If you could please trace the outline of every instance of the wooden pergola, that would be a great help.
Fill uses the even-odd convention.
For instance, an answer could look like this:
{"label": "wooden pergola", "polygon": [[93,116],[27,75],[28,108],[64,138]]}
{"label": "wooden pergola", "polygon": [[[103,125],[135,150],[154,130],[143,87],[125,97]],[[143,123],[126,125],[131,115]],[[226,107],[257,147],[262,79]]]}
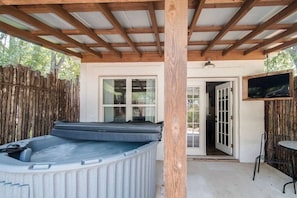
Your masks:
{"label": "wooden pergola", "polygon": [[[0,30],[13,36],[19,37],[32,42],[63,53],[81,58],[82,62],[146,62],[165,61],[165,127],[164,131],[165,147],[164,172],[165,192],[166,198],[186,198],[186,106],[185,102],[186,96],[187,61],[210,60],[239,60],[264,59],[265,55],[291,46],[296,44],[297,23],[288,17],[296,17],[297,5],[297,0],[45,0],[41,1],[31,0],[0,0]],[[133,13],[135,11],[145,11],[150,24],[149,28],[138,25],[126,27],[119,16],[115,17],[115,12],[129,12]],[[222,24],[207,24],[207,18],[199,21],[206,9],[218,9],[218,13],[225,13],[225,18],[217,18]],[[92,26],[91,21],[85,21],[78,12],[89,13],[88,17],[95,15],[107,21],[107,27],[99,27]],[[252,12],[254,8],[276,9],[265,19],[255,18],[251,16],[243,18]],[[132,39],[132,34],[148,34],[153,35],[153,41],[138,41],[136,38]],[[53,15],[67,25],[63,29],[49,20]],[[213,35],[210,39],[194,39],[200,35],[206,36]],[[272,32],[268,37],[256,37],[264,32]],[[89,37],[93,42],[86,42],[80,35]],[[163,13],[164,17],[160,17],[159,10]],[[249,17],[253,23],[248,23]],[[235,36],[236,31],[241,36]],[[121,38],[115,40],[115,35]],[[142,50],[151,48],[155,50]],[[140,40],[145,39],[143,35]],[[131,14],[127,13],[122,16]]]}

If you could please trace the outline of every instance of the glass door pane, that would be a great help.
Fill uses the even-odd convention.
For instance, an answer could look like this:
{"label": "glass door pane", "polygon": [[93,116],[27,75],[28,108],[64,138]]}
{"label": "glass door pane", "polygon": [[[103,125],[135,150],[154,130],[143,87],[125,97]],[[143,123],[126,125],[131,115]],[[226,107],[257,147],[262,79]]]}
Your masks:
{"label": "glass door pane", "polygon": [[126,79],[104,79],[103,82],[103,91],[104,121],[107,122],[125,122],[126,120],[126,90],[127,92],[126,85]]}
{"label": "glass door pane", "polygon": [[155,79],[133,79],[132,82],[132,109],[132,120],[141,122],[148,121],[155,122],[155,95],[156,91],[155,84]]}
{"label": "glass door pane", "polygon": [[104,79],[103,82],[103,104],[126,104],[126,80],[124,79],[115,79],[117,80],[111,79]]}
{"label": "glass door pane", "polygon": [[199,93],[199,87],[188,87],[187,90],[187,147],[199,147],[200,125],[200,117],[199,112],[200,114]]}

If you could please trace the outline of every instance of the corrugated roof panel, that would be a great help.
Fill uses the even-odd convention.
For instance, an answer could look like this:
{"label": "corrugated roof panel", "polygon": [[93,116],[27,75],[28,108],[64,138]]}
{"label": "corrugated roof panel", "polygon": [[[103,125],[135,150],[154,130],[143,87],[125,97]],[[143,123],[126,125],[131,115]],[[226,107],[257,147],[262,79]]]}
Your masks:
{"label": "corrugated roof panel", "polygon": [[109,29],[113,28],[113,26],[105,17],[101,12],[72,12],[71,14],[78,20],[86,26],[90,28],[97,29],[101,29],[99,28],[105,29]]}
{"label": "corrugated roof panel", "polygon": [[120,34],[112,34],[108,35],[104,34],[106,35],[97,35],[106,42],[109,43],[126,43],[126,42]]}
{"label": "corrugated roof panel", "polygon": [[151,27],[150,23],[151,23],[149,19],[149,15],[147,11],[116,11],[112,12],[115,17],[124,28],[132,28],[147,27]]}
{"label": "corrugated roof panel", "polygon": [[202,11],[198,20],[196,24],[198,26],[216,26],[225,25],[232,17],[237,11],[240,8],[205,8],[207,9],[202,9]]}
{"label": "corrugated roof panel", "polygon": [[90,43],[96,43],[95,41],[88,36],[84,35],[70,35],[71,38],[81,43],[87,43],[85,44]]}
{"label": "corrugated roof panel", "polygon": [[268,45],[265,47],[264,48],[265,50],[273,48],[282,44],[283,43],[275,43]]}
{"label": "corrugated roof panel", "polygon": [[197,50],[201,50],[205,49],[206,46],[204,45],[191,45],[186,48],[191,51]]}
{"label": "corrugated roof panel", "polygon": [[226,49],[232,45],[216,45],[211,49],[214,50],[222,50]]}
{"label": "corrugated roof panel", "polygon": [[217,32],[194,32],[191,37],[190,41],[210,41],[215,38],[215,36],[219,33]]}
{"label": "corrugated roof panel", "polygon": [[279,22],[279,24],[285,24],[296,23],[297,21],[297,12],[296,12],[292,14],[287,17]]}
{"label": "corrugated roof panel", "polygon": [[38,36],[43,39],[51,42],[57,44],[66,44],[66,42],[65,41],[58,38],[54,36],[44,35],[46,36]]}
{"label": "corrugated roof panel", "polygon": [[147,52],[157,52],[158,50],[159,49],[155,46],[145,46],[141,47],[137,47],[140,51]]}
{"label": "corrugated roof panel", "polygon": [[242,50],[246,50],[253,47],[257,45],[258,44],[243,44],[236,48],[237,49]]}
{"label": "corrugated roof panel", "polygon": [[131,52],[134,50],[130,47],[115,47],[115,49],[121,52]]}
{"label": "corrugated roof panel", "polygon": [[101,52],[109,52],[109,50],[107,48],[103,47],[96,47],[94,48],[90,48],[93,49],[94,51]]}
{"label": "corrugated roof panel", "polygon": [[294,39],[292,38],[297,38],[297,32],[292,34],[288,37],[291,38]]}
{"label": "corrugated roof panel", "polygon": [[162,10],[156,10],[155,13],[158,27],[164,27],[165,22],[165,18],[164,11]]}
{"label": "corrugated roof panel", "polygon": [[163,33],[159,33],[160,42],[164,42],[164,40],[165,34]]}
{"label": "corrugated roof panel", "polygon": [[188,26],[192,25],[191,24],[191,22],[193,18],[195,13],[195,9],[189,9],[188,12]]}
{"label": "corrugated roof panel", "polygon": [[72,51],[77,53],[81,53],[84,52],[82,49],[78,48],[66,48]]}
{"label": "corrugated roof panel", "polygon": [[62,19],[55,14],[51,13],[33,13],[35,14],[31,14],[31,16],[52,27],[60,29],[74,29],[76,28]]}
{"label": "corrugated roof panel", "polygon": [[154,34],[150,33],[147,33],[143,34],[129,34],[129,36],[133,42],[155,42],[155,39]]}
{"label": "corrugated roof panel", "polygon": [[288,39],[286,40],[297,38],[297,32],[294,33],[289,35],[283,38],[286,39]]}
{"label": "corrugated roof panel", "polygon": [[267,39],[271,38],[284,31],[286,30],[266,30],[264,31],[253,38],[254,39]]}
{"label": "corrugated roof panel", "polygon": [[250,10],[237,24],[238,25],[255,25],[260,24],[264,22],[273,16],[278,12],[284,8],[284,6],[263,6],[259,7],[255,7]]}
{"label": "corrugated roof panel", "polygon": [[3,14],[1,14],[0,17],[0,21],[1,21],[10,25],[17,28],[24,30],[36,30],[38,29],[34,27],[14,17],[9,15]]}
{"label": "corrugated roof panel", "polygon": [[252,31],[230,31],[220,40],[239,40],[251,32]]}

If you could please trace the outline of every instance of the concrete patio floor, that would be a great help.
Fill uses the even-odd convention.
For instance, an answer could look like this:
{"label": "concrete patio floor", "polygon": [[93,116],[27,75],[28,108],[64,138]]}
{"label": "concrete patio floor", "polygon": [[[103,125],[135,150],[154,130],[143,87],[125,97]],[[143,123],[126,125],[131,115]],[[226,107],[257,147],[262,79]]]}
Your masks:
{"label": "concrete patio floor", "polygon": [[[232,160],[188,160],[187,165],[187,198],[261,198],[276,198],[287,197],[285,198],[297,197],[294,193],[292,184],[287,185],[285,194],[282,193],[283,184],[291,180],[291,178],[274,168],[266,164],[261,164],[260,173],[256,175],[255,181],[252,181],[252,176],[254,164],[250,163],[242,163]],[[157,183],[156,198],[164,198],[164,184],[162,176],[163,176],[163,161],[157,161]]]}

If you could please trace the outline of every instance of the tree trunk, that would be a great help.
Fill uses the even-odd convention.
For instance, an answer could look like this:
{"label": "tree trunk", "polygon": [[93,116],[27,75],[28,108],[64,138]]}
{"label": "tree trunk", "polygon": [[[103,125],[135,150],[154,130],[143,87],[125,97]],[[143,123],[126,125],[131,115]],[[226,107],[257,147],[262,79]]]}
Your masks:
{"label": "tree trunk", "polygon": [[58,62],[57,64],[57,53],[53,52],[51,54],[51,62],[50,73],[54,73],[54,71],[59,71],[59,70],[61,66],[64,62],[65,60],[65,56],[63,55]]}

